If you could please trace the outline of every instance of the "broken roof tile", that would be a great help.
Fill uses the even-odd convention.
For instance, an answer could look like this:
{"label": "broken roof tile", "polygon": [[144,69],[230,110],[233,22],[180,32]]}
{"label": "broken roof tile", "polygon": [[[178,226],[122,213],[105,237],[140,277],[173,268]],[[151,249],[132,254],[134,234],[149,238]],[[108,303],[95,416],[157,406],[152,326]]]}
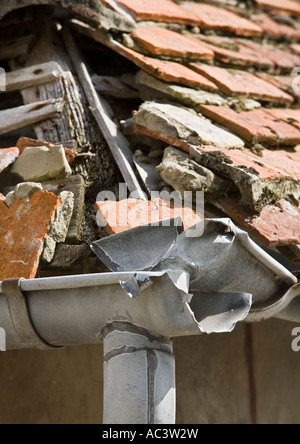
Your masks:
{"label": "broken roof tile", "polygon": [[282,198],[290,198],[299,199],[300,195],[300,152],[298,148],[289,153],[283,150],[276,151],[264,150],[261,157],[257,156],[248,149],[238,150],[218,149],[206,146],[204,147],[190,147],[190,154],[199,164],[208,168],[214,172],[230,179],[235,183],[239,190],[241,195],[241,202],[248,208],[254,211],[259,211],[265,204],[272,204]]}
{"label": "broken roof tile", "polygon": [[253,215],[246,209],[234,198],[221,199],[219,203],[222,209],[237,223],[259,241],[263,243],[268,247],[274,247],[283,246],[300,243],[300,208],[283,199],[275,205],[269,205],[263,208],[259,215]]}
{"label": "broken roof tile", "polygon": [[133,17],[137,21],[149,21],[185,24],[193,26],[198,25],[198,18],[191,12],[187,10],[170,0],[117,0],[117,2],[127,10]]}
{"label": "broken roof tile", "polygon": [[56,208],[60,205],[60,198],[46,191],[38,191],[32,195],[28,201],[22,200],[16,200],[9,209],[4,202],[0,201],[0,280],[23,277],[27,279],[35,278],[39,264],[40,256],[42,252],[44,241],[50,230],[51,224],[54,220]]}
{"label": "broken roof tile", "polygon": [[241,148],[245,145],[242,140],[234,135],[214,125],[204,118],[189,110],[169,104],[150,102],[146,102],[140,107],[138,112],[134,115],[135,127],[136,132],[151,136],[182,149],[188,151],[190,145],[209,145],[222,148]]}
{"label": "broken roof tile", "polygon": [[97,202],[95,205],[95,211],[97,215],[97,221],[101,227],[105,226],[106,231],[111,235],[141,226],[180,217],[183,222],[184,229],[188,229],[203,219],[192,209],[188,207],[177,206],[159,198],[149,201],[145,201],[130,198],[119,201],[109,201]]}
{"label": "broken roof tile", "polygon": [[263,33],[263,29],[258,25],[230,11],[211,5],[201,3],[189,2],[185,2],[180,5],[187,10],[192,12],[199,20],[199,25],[202,30],[212,30],[232,33],[239,36],[250,37],[260,37]]}
{"label": "broken roof tile", "polygon": [[268,111],[269,110],[261,109],[238,113],[228,107],[206,106],[201,106],[201,111],[204,115],[221,124],[249,142],[256,143],[265,143],[272,146],[288,145],[292,146],[300,144],[300,131],[296,128],[289,124],[272,116]]}
{"label": "broken roof tile", "polygon": [[113,47],[117,52],[130,60],[143,70],[157,78],[167,82],[171,82],[187,86],[198,89],[202,89],[213,92],[218,91],[218,87],[215,84],[199,74],[183,65],[175,62],[160,60],[145,56],[122,45],[114,41]]}
{"label": "broken roof tile", "polygon": [[212,81],[219,87],[220,91],[227,95],[242,95],[249,98],[270,102],[275,102],[278,104],[291,105],[295,99],[278,88],[250,73],[245,71],[229,69],[201,64],[191,63],[190,67],[194,69],[202,75],[206,76],[210,80]]}
{"label": "broken roof tile", "polygon": [[267,10],[281,11],[285,12],[290,13],[293,15],[299,16],[300,14],[300,6],[299,2],[292,0],[284,0],[280,1],[276,0],[255,0],[256,4],[260,7]]}
{"label": "broken roof tile", "polygon": [[4,170],[16,160],[19,156],[19,149],[15,147],[11,148],[3,149],[0,149],[0,173]]}
{"label": "broken roof tile", "polygon": [[130,35],[138,44],[151,54],[155,56],[164,56],[194,60],[208,60],[213,59],[214,53],[199,41],[193,41],[185,36],[167,29],[152,27],[146,27],[138,26],[137,31]]}
{"label": "broken roof tile", "polygon": [[260,25],[264,30],[267,35],[271,38],[276,40],[284,38],[291,40],[300,40],[300,26],[295,22],[295,27],[289,26],[275,21],[268,15],[264,13],[260,13],[258,14],[254,14],[251,16],[251,20]]}

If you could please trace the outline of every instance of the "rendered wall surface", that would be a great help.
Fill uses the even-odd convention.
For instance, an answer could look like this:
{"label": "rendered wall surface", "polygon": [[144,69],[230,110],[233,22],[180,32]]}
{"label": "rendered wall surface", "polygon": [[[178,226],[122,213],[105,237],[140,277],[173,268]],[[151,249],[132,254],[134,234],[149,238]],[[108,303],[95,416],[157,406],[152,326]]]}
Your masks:
{"label": "rendered wall surface", "polygon": [[[279,424],[300,423],[300,379],[300,353],[293,352],[291,347],[294,324],[277,320],[271,320],[260,324],[240,325],[230,334],[175,339],[174,344],[177,368],[177,424],[248,424],[254,421],[264,424]],[[27,351],[12,351],[0,354],[0,424],[100,424],[102,416],[102,345],[69,348],[64,350],[51,352]]]}

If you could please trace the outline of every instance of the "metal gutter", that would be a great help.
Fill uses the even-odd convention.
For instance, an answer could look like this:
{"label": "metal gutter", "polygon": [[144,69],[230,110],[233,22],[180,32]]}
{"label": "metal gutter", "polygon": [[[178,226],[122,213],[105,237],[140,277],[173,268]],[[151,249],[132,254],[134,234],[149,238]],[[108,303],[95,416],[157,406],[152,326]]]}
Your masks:
{"label": "metal gutter", "polygon": [[[255,244],[246,233],[238,229],[227,219],[209,219],[184,232],[176,225],[157,227],[139,227],[101,240],[93,244],[92,248],[105,264],[111,268],[112,273],[60,277],[28,280],[6,280],[0,284],[0,327],[6,331],[7,350],[33,348],[49,350],[64,346],[104,343],[104,423],[173,423],[175,419],[175,368],[171,338],[206,333],[232,331],[238,321],[259,321],[272,316],[300,321],[300,287],[295,276],[283,267]],[[194,233],[203,233],[195,238]]]}

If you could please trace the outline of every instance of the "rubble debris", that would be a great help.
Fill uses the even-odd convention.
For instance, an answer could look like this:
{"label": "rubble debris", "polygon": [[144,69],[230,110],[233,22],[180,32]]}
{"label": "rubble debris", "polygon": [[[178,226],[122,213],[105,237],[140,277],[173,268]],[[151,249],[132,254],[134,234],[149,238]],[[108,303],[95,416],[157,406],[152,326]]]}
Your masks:
{"label": "rubble debris", "polygon": [[184,196],[184,191],[193,191],[191,192],[201,191],[205,192],[205,200],[215,200],[230,190],[231,183],[230,181],[215,174],[210,170],[192,160],[189,155],[179,150],[169,146],[165,151],[164,157],[162,163],[157,167],[157,171],[160,173],[161,177],[166,183],[170,185]]}

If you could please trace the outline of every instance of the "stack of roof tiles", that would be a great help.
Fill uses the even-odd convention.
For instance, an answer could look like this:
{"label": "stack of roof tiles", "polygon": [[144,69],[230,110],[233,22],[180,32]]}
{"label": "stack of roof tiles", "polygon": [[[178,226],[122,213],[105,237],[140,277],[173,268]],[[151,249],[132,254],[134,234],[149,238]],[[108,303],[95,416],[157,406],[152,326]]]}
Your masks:
{"label": "stack of roof tiles", "polygon": [[[214,198],[214,203],[255,238],[269,247],[293,246],[294,255],[299,250],[300,240],[300,112],[299,108],[300,38],[300,2],[289,0],[256,0],[247,9],[243,3],[209,1],[195,2],[174,2],[170,0],[118,0],[118,4],[126,10],[137,22],[137,30],[120,42],[115,41],[109,45],[144,71],[137,75],[138,86],[150,90],[152,99],[143,104],[134,116],[136,133],[146,135],[189,153],[191,158],[217,175],[233,182],[229,192],[221,193]],[[299,252],[294,259],[299,261]],[[163,164],[158,171],[163,171]]]}

